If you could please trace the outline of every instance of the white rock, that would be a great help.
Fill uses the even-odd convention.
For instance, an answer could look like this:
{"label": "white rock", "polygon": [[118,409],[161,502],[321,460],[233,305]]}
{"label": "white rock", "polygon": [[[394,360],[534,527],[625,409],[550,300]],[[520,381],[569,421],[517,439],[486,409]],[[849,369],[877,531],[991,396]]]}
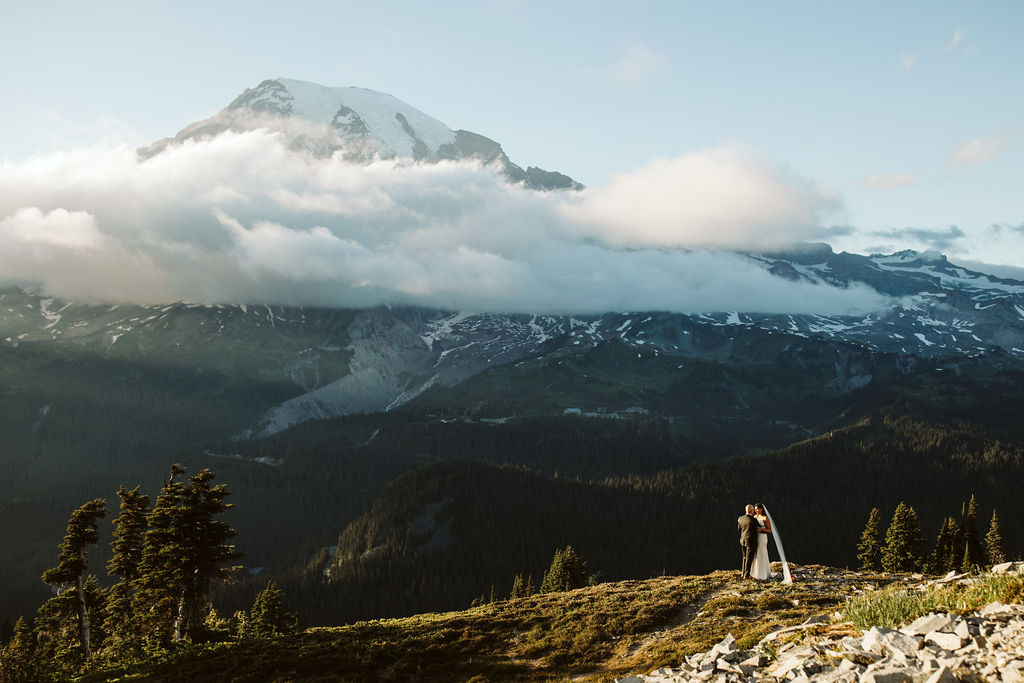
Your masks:
{"label": "white rock", "polygon": [[972,635],[969,623],[966,621],[959,621],[956,625],[952,632],[959,636],[964,640],[968,640],[972,638]]}
{"label": "white rock", "polygon": [[928,633],[925,637],[924,641],[934,643],[945,650],[952,652],[958,650],[964,646],[965,641],[958,634],[936,631]]}
{"label": "white rock", "polygon": [[900,629],[903,632],[909,635],[923,635],[935,631],[942,631],[949,630],[953,620],[947,614],[937,614],[933,613],[919,618],[907,626]]}
{"label": "white rock", "polygon": [[1024,683],[1024,653],[1020,653],[1022,658],[1010,663],[1002,669],[1001,675],[1003,683]]}
{"label": "white rock", "polygon": [[1003,615],[1013,612],[1000,602],[994,601],[983,607],[978,613],[983,617],[992,617],[998,615]]}
{"label": "white rock", "polygon": [[768,659],[766,655],[762,654],[755,654],[739,663],[741,667],[746,667],[759,668],[766,665]]}
{"label": "white rock", "polygon": [[990,571],[995,574],[1003,574],[1011,572],[1015,569],[1015,562],[1006,562],[993,566]]}
{"label": "white rock", "polygon": [[909,636],[898,631],[891,631],[882,635],[882,644],[893,652],[899,652],[908,657],[914,657],[921,644],[921,639],[917,637]]}
{"label": "white rock", "polygon": [[836,668],[840,671],[855,671],[860,669],[860,667],[849,659],[843,659]]}
{"label": "white rock", "polygon": [[931,675],[927,680],[926,683],[955,683],[959,680],[950,668],[946,667],[942,667]]}
{"label": "white rock", "polygon": [[790,656],[778,662],[772,672],[775,677],[780,678],[784,678],[790,673],[802,668],[806,660],[803,656]]}

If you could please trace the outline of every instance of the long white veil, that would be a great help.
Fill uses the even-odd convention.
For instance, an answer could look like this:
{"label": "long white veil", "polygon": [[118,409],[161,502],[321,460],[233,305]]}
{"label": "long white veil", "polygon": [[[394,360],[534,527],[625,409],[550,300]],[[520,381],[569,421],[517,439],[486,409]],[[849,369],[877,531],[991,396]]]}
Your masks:
{"label": "long white veil", "polygon": [[770,523],[772,531],[772,535],[783,567],[784,584],[792,584],[793,580],[791,575],[789,569],[780,535],[776,525],[767,507],[762,504],[762,508]]}

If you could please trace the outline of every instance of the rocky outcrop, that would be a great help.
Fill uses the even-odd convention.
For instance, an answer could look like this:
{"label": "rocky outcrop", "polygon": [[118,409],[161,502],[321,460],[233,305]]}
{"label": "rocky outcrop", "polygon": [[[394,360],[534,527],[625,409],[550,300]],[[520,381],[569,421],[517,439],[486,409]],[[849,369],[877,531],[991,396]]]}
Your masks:
{"label": "rocky outcrop", "polygon": [[[828,620],[823,616],[813,618],[801,625],[776,631],[766,635],[752,650],[740,650],[731,633],[709,651],[688,656],[677,668],[663,667],[646,674],[617,679],[620,683],[676,683],[692,681],[726,683],[757,680],[829,683],[951,683],[955,681],[975,681],[1024,683],[1024,605],[993,602],[975,612],[967,614],[934,613],[923,616],[896,630],[875,626],[858,636],[814,637],[813,632]],[[993,569],[995,573],[1024,572],[1024,563],[1006,563]],[[966,576],[948,576],[944,581],[970,581]]]}

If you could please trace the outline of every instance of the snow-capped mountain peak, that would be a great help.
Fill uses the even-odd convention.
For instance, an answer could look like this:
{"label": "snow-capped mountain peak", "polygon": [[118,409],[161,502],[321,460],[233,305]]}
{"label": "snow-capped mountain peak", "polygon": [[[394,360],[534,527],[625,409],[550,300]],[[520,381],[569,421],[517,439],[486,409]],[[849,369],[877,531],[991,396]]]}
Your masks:
{"label": "snow-capped mountain peak", "polygon": [[255,112],[323,124],[326,136],[335,131],[342,144],[360,149],[365,154],[371,150],[384,159],[394,157],[435,160],[444,157],[445,146],[455,144],[456,134],[444,124],[388,94],[357,87],[330,87],[299,80],[279,78],[262,82],[257,88],[247,90],[230,104],[226,111],[244,114]]}
{"label": "snow-capped mountain peak", "polygon": [[498,143],[481,135],[463,130],[454,131],[443,123],[389,94],[359,87],[329,87],[296,79],[278,78],[264,81],[257,86],[246,90],[213,116],[185,127],[173,138],[166,138],[137,151],[143,159],[153,157],[173,145],[212,138],[229,131],[240,132],[264,129],[280,133],[290,149],[323,158],[338,154],[348,161],[363,163],[381,159],[404,159],[430,163],[445,160],[473,159],[501,167],[509,179],[535,189],[581,189],[580,185],[564,174],[531,167],[525,170],[512,163]]}

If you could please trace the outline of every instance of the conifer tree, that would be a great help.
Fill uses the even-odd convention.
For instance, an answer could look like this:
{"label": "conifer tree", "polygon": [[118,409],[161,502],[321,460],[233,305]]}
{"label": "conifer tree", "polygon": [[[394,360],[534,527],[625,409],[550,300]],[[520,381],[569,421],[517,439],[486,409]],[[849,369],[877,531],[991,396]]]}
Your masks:
{"label": "conifer tree", "polygon": [[528,597],[536,592],[532,575],[527,576],[525,573],[518,573],[514,580],[512,590],[509,597],[514,599],[519,598]]}
{"label": "conifer tree", "polygon": [[993,509],[993,513],[988,531],[985,537],[986,552],[989,566],[999,564],[1006,561],[1006,555],[1003,549],[1003,542],[997,512]]}
{"label": "conifer tree", "polygon": [[180,560],[186,553],[185,544],[179,533],[184,502],[185,485],[176,479],[186,470],[176,463],[171,469],[170,476],[164,484],[152,509],[147,516],[147,527],[143,535],[143,550],[133,603],[133,611],[146,638],[153,644],[168,644],[171,640],[172,615],[182,592],[180,570]]}
{"label": "conifer tree", "polygon": [[953,536],[955,532],[953,519],[944,517],[936,541],[935,547],[929,563],[929,570],[934,573],[938,574],[942,574],[946,573],[952,569],[955,563],[953,553]]}
{"label": "conifer tree", "polygon": [[187,486],[174,478],[185,470],[176,464],[149,515],[136,598],[136,609],[145,614],[155,637],[162,642],[179,642],[186,634],[196,637],[202,632],[205,601],[212,587],[225,579],[240,567],[226,565],[242,557],[227,541],[236,534],[230,524],[215,518],[233,507],[224,501],[229,492],[224,485],[210,486],[215,476],[208,468],[190,478]]}
{"label": "conifer tree", "polygon": [[36,638],[32,627],[23,617],[19,617],[14,626],[13,634],[9,642],[0,651],[0,681],[7,683],[35,683],[40,678],[37,674],[37,664],[35,660],[36,646]]}
{"label": "conifer tree", "polygon": [[964,550],[961,571],[967,572],[984,564],[984,554],[978,529],[978,504],[973,493],[968,504],[965,520],[964,539]]}
{"label": "conifer tree", "polygon": [[515,576],[509,598],[513,599],[525,597],[525,580],[523,574],[521,572]]}
{"label": "conifer tree", "polygon": [[884,569],[890,572],[902,572],[919,571],[922,567],[923,561],[921,551],[924,541],[921,535],[920,527],[916,511],[901,501],[896,508],[885,538],[885,544],[882,550],[881,562]]}
{"label": "conifer tree", "polygon": [[119,582],[111,588],[108,599],[106,617],[106,630],[117,644],[137,640],[138,628],[132,607],[132,601],[139,577],[147,523],[147,513],[150,500],[148,496],[141,493],[138,485],[131,492],[122,485],[118,491],[120,506],[119,516],[113,521],[115,529],[112,544],[113,555],[107,566],[108,573],[119,578]]}
{"label": "conifer tree", "polygon": [[258,595],[248,615],[239,622],[239,636],[243,638],[267,638],[290,633],[295,630],[298,618],[296,614],[286,611],[283,605],[283,592],[271,581]]}
{"label": "conifer tree", "polygon": [[880,541],[880,531],[881,518],[879,509],[875,507],[870,511],[867,523],[863,531],[857,548],[858,552],[857,558],[860,562],[860,569],[867,571],[878,571],[881,556]]}
{"label": "conifer tree", "polygon": [[75,604],[78,620],[78,632],[82,653],[86,659],[91,658],[92,653],[85,587],[85,579],[87,546],[98,544],[98,521],[107,514],[106,501],[98,497],[84,504],[72,513],[58,559],[58,566],[45,571],[42,576],[44,582],[61,587],[74,589]]}
{"label": "conifer tree", "polygon": [[[35,659],[40,670],[45,670],[52,680],[67,680],[79,673],[86,660],[84,651],[81,646],[80,621],[78,614],[79,601],[76,591],[67,590],[50,598],[37,611],[33,628],[36,641],[35,650]],[[83,583],[90,642],[94,652],[105,642],[104,615],[107,595],[94,574],[87,574]]]}
{"label": "conifer tree", "polygon": [[946,545],[944,550],[945,564],[943,568],[944,574],[958,569],[960,559],[963,555],[962,548],[963,531],[962,526],[952,517],[948,517],[947,521],[949,529]]}
{"label": "conifer tree", "polygon": [[960,569],[962,561],[965,556],[966,544],[967,516],[967,506],[966,502],[962,502],[962,506],[960,518],[955,527],[952,547],[951,551],[952,565],[951,569]]}
{"label": "conifer tree", "polygon": [[564,549],[557,550],[550,566],[546,572],[542,581],[540,591],[542,593],[571,590],[586,586],[589,579],[587,564],[578,554],[572,546],[568,546]]}

